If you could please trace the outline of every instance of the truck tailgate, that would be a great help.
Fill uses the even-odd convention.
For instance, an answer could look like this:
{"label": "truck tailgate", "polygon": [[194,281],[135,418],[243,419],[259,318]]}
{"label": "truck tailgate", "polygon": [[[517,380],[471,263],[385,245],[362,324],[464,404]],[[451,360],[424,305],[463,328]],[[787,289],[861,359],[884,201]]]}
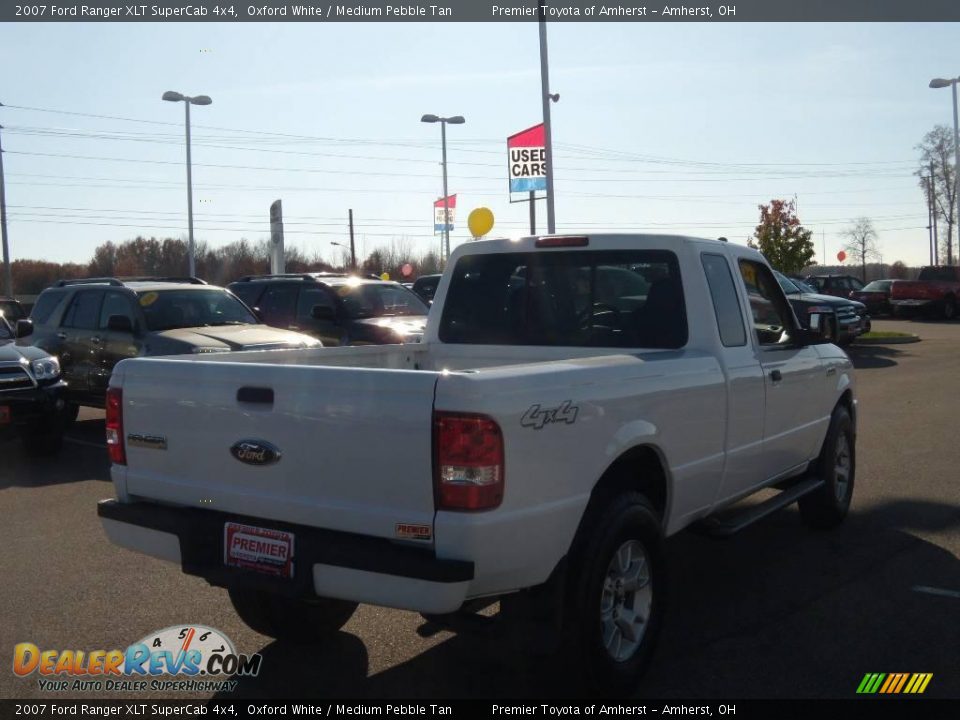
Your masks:
{"label": "truck tailgate", "polygon": [[[157,359],[140,359],[120,363],[111,385],[121,385],[127,466],[113,468],[120,494],[227,512],[395,539],[398,523],[433,527],[434,503],[432,476],[432,411],[437,374],[433,372],[251,364]],[[237,444],[243,441],[274,446],[280,459],[266,464],[248,464],[266,459],[255,450],[238,453]]]}

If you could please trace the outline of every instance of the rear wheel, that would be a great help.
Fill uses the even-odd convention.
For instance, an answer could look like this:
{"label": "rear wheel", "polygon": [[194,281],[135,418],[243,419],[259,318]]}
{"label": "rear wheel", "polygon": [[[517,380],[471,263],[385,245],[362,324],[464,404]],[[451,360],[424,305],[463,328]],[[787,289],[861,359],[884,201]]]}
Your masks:
{"label": "rear wheel", "polygon": [[955,319],[957,311],[956,300],[953,296],[949,296],[944,300],[943,313],[943,318],[948,321]]}
{"label": "rear wheel", "polygon": [[359,603],[327,598],[317,598],[309,600],[297,600],[256,590],[232,587],[229,591],[230,599],[237,613],[246,625],[255,631],[279,640],[307,643],[320,641],[339,630],[351,618]]}
{"label": "rear wheel", "polygon": [[650,661],[659,633],[664,606],[665,576],[662,535],[656,512],[644,496],[634,491],[617,496],[586,522],[584,537],[575,541],[571,562],[564,616],[564,631],[567,655],[574,666],[585,669],[590,688],[596,692],[621,695],[635,690]]}
{"label": "rear wheel", "polygon": [[847,515],[851,501],[854,486],[856,465],[855,458],[855,437],[852,420],[846,407],[838,406],[834,411],[826,439],[817,462],[817,473],[826,483],[816,491],[799,498],[798,505],[802,520],[811,527],[827,529],[839,525]]}

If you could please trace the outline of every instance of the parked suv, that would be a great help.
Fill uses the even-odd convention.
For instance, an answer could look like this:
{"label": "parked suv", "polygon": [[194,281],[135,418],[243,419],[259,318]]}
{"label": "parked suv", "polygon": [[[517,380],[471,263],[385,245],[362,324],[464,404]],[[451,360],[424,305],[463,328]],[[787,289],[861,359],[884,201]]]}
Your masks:
{"label": "parked suv", "polygon": [[260,316],[269,325],[307,333],[322,340],[325,346],[380,344],[418,342],[422,337],[429,308],[416,294],[396,282],[332,273],[307,273],[257,276],[245,276],[227,287],[257,311]]}
{"label": "parked suv", "polygon": [[864,287],[864,283],[858,278],[850,275],[829,274],[827,275],[811,275],[806,277],[804,281],[819,293],[825,295],[829,295],[849,299],[852,293],[860,290]]}
{"label": "parked suv", "polygon": [[20,436],[28,453],[38,455],[52,454],[60,449],[65,422],[63,392],[65,388],[58,361],[39,348],[14,344],[16,340],[32,333],[32,326],[29,320],[19,320],[13,326],[0,315],[0,439],[14,434]]}
{"label": "parked suv", "polygon": [[413,283],[412,290],[426,302],[432,303],[440,280],[443,275],[437,274],[432,275],[425,275],[420,277]]}
{"label": "parked suv", "polygon": [[862,303],[822,294],[815,293],[813,288],[798,280],[790,278],[774,270],[775,276],[804,328],[809,328],[808,318],[810,314],[816,313],[826,316],[827,325],[825,329],[827,338],[839,346],[846,346],[853,342],[856,337],[870,329],[871,321]]}
{"label": "parked suv", "polygon": [[130,357],[222,352],[240,350],[316,347],[322,344],[310,336],[265,326],[247,306],[229,291],[194,278],[93,278],[82,280],[62,280],[43,291],[37,299],[31,316],[35,327],[35,345],[58,357],[68,386],[68,400],[71,405],[104,406],[106,389],[114,366],[120,361]]}

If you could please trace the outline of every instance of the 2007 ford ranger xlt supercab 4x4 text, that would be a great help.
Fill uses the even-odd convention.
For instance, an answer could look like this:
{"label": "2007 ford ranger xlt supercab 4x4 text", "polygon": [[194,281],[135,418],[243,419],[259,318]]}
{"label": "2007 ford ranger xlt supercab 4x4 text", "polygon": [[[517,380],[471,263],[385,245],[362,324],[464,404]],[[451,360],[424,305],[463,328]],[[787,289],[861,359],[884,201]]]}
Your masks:
{"label": "2007 ford ranger xlt supercab 4x4 text", "polygon": [[[116,499],[101,501],[98,511],[108,537],[118,545],[179,564],[184,572],[226,588],[237,613],[253,629],[275,638],[319,639],[340,629],[360,602],[412,610],[453,628],[480,605],[499,598],[503,627],[525,627],[535,650],[551,642],[570,654],[594,689],[617,694],[633,690],[650,659],[665,608],[665,538],[692,524],[715,535],[728,534],[794,501],[808,526],[831,528],[847,515],[854,484],[856,404],[852,363],[844,352],[823,340],[816,316],[802,329],[764,258],[752,249],[719,241],[652,235],[535,236],[467,243],[456,249],[441,280],[421,344],[263,351],[123,360],[110,379],[106,425]],[[781,492],[761,502],[736,502],[771,486]]]}

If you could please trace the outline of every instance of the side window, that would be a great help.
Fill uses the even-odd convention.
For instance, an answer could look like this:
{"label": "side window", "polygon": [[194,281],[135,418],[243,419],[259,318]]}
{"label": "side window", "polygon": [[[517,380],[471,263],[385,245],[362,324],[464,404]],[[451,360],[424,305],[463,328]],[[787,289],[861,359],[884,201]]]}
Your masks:
{"label": "side window", "polygon": [[781,342],[792,325],[791,312],[781,290],[769,268],[760,263],[743,259],[739,261],[740,272],[748,293],[755,332],[760,345],[775,345]]}
{"label": "side window", "polygon": [[129,298],[124,294],[113,291],[109,291],[105,293],[99,319],[99,329],[107,329],[108,321],[110,316],[119,315],[129,317],[131,324],[135,324],[136,320]]}
{"label": "side window", "polygon": [[278,325],[289,324],[294,319],[299,287],[295,285],[277,285],[266,289],[259,302],[259,307],[266,323],[270,325]]}
{"label": "side window", "polygon": [[65,295],[61,292],[52,291],[41,293],[31,312],[31,319],[37,324],[45,324],[50,318],[56,308]]}
{"label": "side window", "polygon": [[746,344],[746,334],[743,323],[740,305],[728,263],[722,255],[704,253],[702,257],[702,263],[712,298],[722,344],[727,347],[742,346]]}
{"label": "side window", "polygon": [[99,291],[81,291],[74,296],[62,322],[63,327],[93,330],[97,328],[100,306],[103,293]]}
{"label": "side window", "polygon": [[300,291],[297,309],[297,317],[302,319],[311,317],[312,307],[319,305],[328,307],[335,309],[333,298],[330,295],[325,289],[317,287],[303,287]]}
{"label": "side window", "polygon": [[263,285],[251,283],[245,283],[243,284],[231,285],[228,289],[241,299],[244,303],[251,307],[255,307],[261,291],[263,290]]}
{"label": "side window", "polygon": [[857,291],[863,288],[862,282],[857,279],[851,276],[848,280],[851,290]]}

